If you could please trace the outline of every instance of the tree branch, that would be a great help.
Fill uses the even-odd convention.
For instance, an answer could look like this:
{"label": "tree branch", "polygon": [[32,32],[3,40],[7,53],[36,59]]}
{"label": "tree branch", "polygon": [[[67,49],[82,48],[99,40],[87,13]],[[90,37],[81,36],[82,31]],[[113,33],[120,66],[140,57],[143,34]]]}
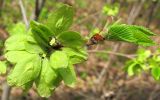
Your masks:
{"label": "tree branch", "polygon": [[36,0],[35,3],[35,13],[34,20],[38,20],[38,18],[42,9],[45,4],[46,0]]}
{"label": "tree branch", "polygon": [[25,24],[27,28],[29,27],[29,23],[27,19],[26,13],[22,0],[19,0],[19,4],[23,18]]}
{"label": "tree branch", "polygon": [[3,56],[0,56],[0,61],[6,60],[7,59]]}
{"label": "tree branch", "polygon": [[1,100],[9,100],[11,88],[6,82],[4,83],[3,84],[3,90],[2,88],[3,92],[2,95]]}
{"label": "tree branch", "polygon": [[88,53],[101,53],[112,54],[113,55],[125,57],[129,59],[133,59],[136,55],[132,55],[120,53],[115,52],[111,51],[99,50],[88,50]]}

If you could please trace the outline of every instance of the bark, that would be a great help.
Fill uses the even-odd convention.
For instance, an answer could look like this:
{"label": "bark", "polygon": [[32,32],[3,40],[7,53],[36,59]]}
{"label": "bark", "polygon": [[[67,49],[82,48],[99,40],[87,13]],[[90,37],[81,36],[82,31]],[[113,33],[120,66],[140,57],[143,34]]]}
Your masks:
{"label": "bark", "polygon": [[141,2],[137,1],[137,3],[136,1],[132,8],[129,15],[127,22],[128,24],[132,24],[136,21],[135,20],[138,16],[139,15],[142,8],[146,0],[141,0]]}
{"label": "bark", "polygon": [[43,7],[44,7],[46,0],[36,0],[35,3],[35,13],[34,20],[38,20],[38,18]]}
{"label": "bark", "polygon": [[148,11],[148,15],[147,16],[146,15],[147,19],[146,27],[148,27],[150,24],[154,15],[155,9],[157,6],[158,5],[158,1],[152,1],[151,5],[150,6]]}
{"label": "bark", "polygon": [[0,0],[0,9],[1,11],[4,6],[5,0]]}
{"label": "bark", "polygon": [[2,95],[1,100],[9,100],[11,88],[6,82],[4,83],[3,84],[3,90],[2,88],[3,92]]}

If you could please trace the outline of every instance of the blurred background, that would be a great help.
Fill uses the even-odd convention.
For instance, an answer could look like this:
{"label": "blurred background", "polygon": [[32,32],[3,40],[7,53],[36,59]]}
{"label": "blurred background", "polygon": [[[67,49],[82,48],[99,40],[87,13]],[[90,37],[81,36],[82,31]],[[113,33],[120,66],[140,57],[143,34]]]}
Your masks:
{"label": "blurred background", "polygon": [[[80,32],[83,36],[87,36],[91,33],[98,32],[104,25],[108,21],[115,21],[120,19],[122,23],[140,25],[144,26],[150,29],[158,35],[160,32],[160,0],[0,0],[0,60],[3,60],[3,56],[4,42],[7,38],[9,34],[7,30],[11,28],[18,22],[25,22],[25,17],[29,20],[35,19],[42,23],[47,18],[48,14],[56,9],[62,3],[68,4],[74,7],[76,13],[75,14],[74,21],[71,30]],[[146,73],[142,73],[141,75],[130,77],[125,72],[123,69],[126,63],[130,58],[129,56],[135,55],[136,51],[140,48],[139,46],[127,43],[106,41],[104,43],[94,46],[88,50],[89,56],[87,61],[81,64],[74,66],[77,73],[77,83],[74,88],[70,88],[62,84],[57,88],[49,100],[160,100],[160,87],[159,82],[156,82],[151,76]],[[21,90],[21,89],[13,87],[14,88],[9,87],[6,83],[6,75],[0,75],[0,98],[7,93],[10,100],[48,100],[38,96],[34,87],[26,93]],[[158,47],[154,46],[153,47],[145,48],[154,52]],[[152,38],[158,43],[160,42],[160,38],[156,37]],[[25,11],[26,16],[23,16],[23,11]],[[0,100],[8,100],[3,98]],[[113,16],[112,18],[109,16]]]}

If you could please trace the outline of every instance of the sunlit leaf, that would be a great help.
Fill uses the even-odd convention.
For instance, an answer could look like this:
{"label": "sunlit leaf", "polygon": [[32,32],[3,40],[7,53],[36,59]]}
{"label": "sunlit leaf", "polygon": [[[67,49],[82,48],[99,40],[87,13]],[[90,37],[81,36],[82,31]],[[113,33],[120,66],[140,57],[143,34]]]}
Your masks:
{"label": "sunlit leaf", "polygon": [[65,52],[61,51],[56,51],[52,53],[50,57],[50,63],[53,69],[66,68],[67,68],[69,59],[68,58],[68,57]]}
{"label": "sunlit leaf", "polygon": [[86,52],[85,48],[77,49],[67,48],[63,48],[63,50],[69,57],[71,63],[74,64],[80,63],[86,60],[87,60],[87,50]]}
{"label": "sunlit leaf", "polygon": [[72,64],[68,64],[70,65],[66,68],[62,68],[58,69],[59,72],[62,77],[62,79],[63,79],[65,84],[72,87],[75,86],[76,80],[76,76],[75,72],[74,67]]}
{"label": "sunlit leaf", "polygon": [[50,14],[47,20],[47,25],[55,34],[56,35],[60,34],[62,32],[67,30],[71,25],[73,21],[73,19],[74,11],[72,7],[67,5],[62,5],[61,7],[54,12]]}
{"label": "sunlit leaf", "polygon": [[5,74],[6,72],[7,66],[5,61],[0,61],[0,74]]}
{"label": "sunlit leaf", "polygon": [[151,73],[155,80],[159,80],[160,78],[160,67],[155,66],[151,69]]}
{"label": "sunlit leaf", "polygon": [[78,48],[84,46],[84,41],[80,34],[76,32],[70,31],[65,31],[67,32],[63,32],[59,35],[58,35],[57,39],[58,37],[58,39],[64,46],[69,47],[76,48],[77,47]]}
{"label": "sunlit leaf", "polygon": [[38,56],[40,55],[32,54],[30,56],[22,58],[22,60],[21,60],[16,64],[14,68],[9,75],[7,79],[8,83],[13,86],[25,87],[24,86],[25,84],[36,79],[39,75],[41,70],[41,58]]}
{"label": "sunlit leaf", "polygon": [[42,66],[42,70],[39,77],[36,81],[36,84],[37,90],[40,96],[44,97],[48,97],[51,96],[52,93],[55,88],[56,88],[57,84],[54,83],[58,82],[57,78],[60,76],[57,76],[57,74],[51,67],[49,62],[47,58],[45,58],[44,60],[43,58]]}

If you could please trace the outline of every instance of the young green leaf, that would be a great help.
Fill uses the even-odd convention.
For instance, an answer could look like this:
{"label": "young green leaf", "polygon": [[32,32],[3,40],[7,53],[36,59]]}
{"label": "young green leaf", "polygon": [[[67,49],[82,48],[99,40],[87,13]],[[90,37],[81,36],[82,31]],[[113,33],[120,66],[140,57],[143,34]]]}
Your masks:
{"label": "young green leaf", "polygon": [[60,34],[62,32],[67,30],[71,25],[73,21],[73,19],[74,11],[72,7],[68,5],[62,5],[61,7],[54,12],[50,14],[47,20],[47,25],[54,33],[56,35]]}
{"label": "young green leaf", "polygon": [[142,70],[143,68],[144,70],[145,65],[144,67],[142,63],[142,65],[134,61],[131,61],[127,62],[127,63],[124,70],[128,73],[129,76],[132,76],[141,72]]}
{"label": "young green leaf", "polygon": [[63,80],[66,85],[73,87],[75,85],[76,81],[76,76],[75,72],[74,67],[72,64],[68,64],[70,65],[66,68],[62,68],[58,69],[59,72],[62,77]]}
{"label": "young green leaf", "polygon": [[32,86],[33,85],[33,81],[29,81],[31,82],[28,82],[22,85],[21,87],[24,91],[28,91]]}
{"label": "young green leaf", "polygon": [[52,33],[48,30],[50,29],[46,29],[48,28],[44,26],[44,25],[34,21],[31,21],[30,25],[31,27],[32,35],[37,42],[42,48],[47,47],[49,47],[49,40],[52,36]]}
{"label": "young green leaf", "polygon": [[48,43],[50,40],[50,38],[54,36],[54,35],[51,31],[50,29],[49,31],[49,28],[43,24],[39,23],[35,21],[31,21],[31,27],[33,31],[34,29],[37,33],[38,31],[38,33],[44,40],[44,41]]}
{"label": "young green leaf", "polygon": [[51,96],[52,93],[55,88],[56,88],[57,84],[54,83],[58,82],[57,79],[59,76],[57,76],[57,74],[51,67],[49,62],[47,58],[45,58],[44,60],[43,58],[42,65],[42,70],[39,77],[36,81],[36,85],[37,89],[38,92],[41,97],[47,97]]}
{"label": "young green leaf", "polygon": [[140,62],[142,62],[142,63],[146,61],[147,58],[151,56],[151,52],[148,50],[143,49],[139,49],[137,54],[138,54],[137,60]]}
{"label": "young green leaf", "polygon": [[155,45],[154,41],[149,38],[149,36],[144,33],[143,33],[140,31],[134,30],[136,31],[132,31],[134,32],[134,36],[137,40],[137,42],[136,43],[140,45],[146,46],[150,46]]}
{"label": "young green leaf", "polygon": [[9,61],[14,64],[15,63],[16,63],[27,57],[30,57],[31,54],[25,51],[10,51],[6,53],[5,56],[7,59]]}
{"label": "young green leaf", "polygon": [[0,61],[0,75],[3,74],[7,73],[6,72],[7,66],[5,62],[6,61]]}
{"label": "young green leaf", "polygon": [[25,84],[36,79],[38,77],[41,70],[41,58],[38,56],[40,55],[32,54],[30,56],[22,58],[22,60],[21,60],[16,64],[14,68],[11,72],[7,78],[8,83],[13,86],[25,87],[24,86]]}
{"label": "young green leaf", "polygon": [[56,51],[52,53],[50,57],[50,63],[53,69],[66,68],[67,68],[69,59],[65,52],[61,51]]}
{"label": "young green leaf", "polygon": [[22,34],[26,34],[27,30],[26,29],[25,23],[24,25],[22,22],[20,22],[18,23],[14,25],[12,25],[14,26],[7,29],[10,35],[13,36],[11,35]]}
{"label": "young green leaf", "polygon": [[29,42],[26,42],[25,45],[25,50],[30,53],[39,54],[41,54],[46,53],[44,49],[41,48],[38,44]]}
{"label": "young green leaf", "polygon": [[145,28],[141,27],[123,24],[114,24],[110,26],[109,29],[108,34],[106,34],[106,39],[112,40],[116,40],[121,41],[129,42],[145,46],[149,46],[154,45],[156,44],[148,37],[153,35],[155,34],[151,32]]}
{"label": "young green leaf", "polygon": [[110,27],[108,33],[108,35],[106,37],[107,39],[112,40],[124,41],[129,42],[136,42],[137,41],[134,37],[133,33],[130,31],[132,30],[130,30],[124,25],[114,25]]}
{"label": "young green leaf", "polygon": [[76,32],[70,31],[65,31],[67,32],[63,32],[59,35],[58,35],[57,39],[61,42],[59,43],[63,43],[61,44],[67,47],[76,48],[82,48],[80,47],[84,46],[84,41],[80,34]]}
{"label": "young green leaf", "polygon": [[67,48],[63,48],[63,50],[67,55],[69,58],[71,63],[74,64],[80,63],[86,60],[87,60],[87,50],[86,52],[85,48],[77,49]]}
{"label": "young green leaf", "polygon": [[148,29],[142,26],[130,25],[128,26],[131,28],[133,28],[133,30],[138,30],[144,33],[149,36],[152,36],[157,35]]}
{"label": "young green leaf", "polygon": [[25,44],[27,35],[21,34],[23,35],[19,34],[15,34],[17,35],[14,35],[8,38],[5,43],[6,50],[25,50]]}
{"label": "young green leaf", "polygon": [[160,80],[160,67],[158,67],[154,66],[151,70],[151,73],[155,80]]}

